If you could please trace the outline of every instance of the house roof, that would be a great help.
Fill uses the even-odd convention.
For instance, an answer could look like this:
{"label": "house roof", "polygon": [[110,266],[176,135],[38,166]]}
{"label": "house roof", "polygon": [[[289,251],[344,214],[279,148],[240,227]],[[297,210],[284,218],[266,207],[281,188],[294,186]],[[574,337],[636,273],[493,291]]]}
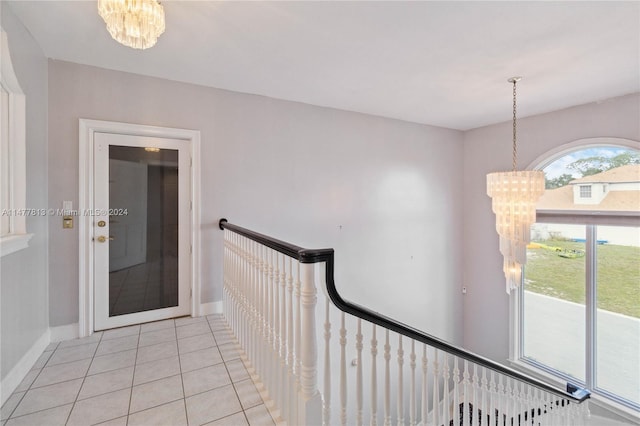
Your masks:
{"label": "house roof", "polygon": [[595,210],[600,211],[636,211],[640,210],[640,190],[609,190],[605,196],[599,204],[574,204],[573,184],[598,183],[613,183],[640,182],[640,165],[626,165],[594,175],[573,180],[568,185],[558,188],[546,190],[537,204],[537,210],[568,210],[591,211]]}
{"label": "house roof", "polygon": [[574,204],[573,199],[573,188],[569,185],[563,187],[550,190],[546,190],[537,205],[537,210],[572,210],[587,211],[591,210],[604,211],[638,211],[640,207],[640,191],[635,190],[619,191],[610,191],[599,204],[595,205],[583,204]]}
{"label": "house roof", "polygon": [[597,174],[576,179],[570,182],[570,184],[587,183],[612,183],[635,182],[640,182],[640,164],[630,164],[602,172]]}

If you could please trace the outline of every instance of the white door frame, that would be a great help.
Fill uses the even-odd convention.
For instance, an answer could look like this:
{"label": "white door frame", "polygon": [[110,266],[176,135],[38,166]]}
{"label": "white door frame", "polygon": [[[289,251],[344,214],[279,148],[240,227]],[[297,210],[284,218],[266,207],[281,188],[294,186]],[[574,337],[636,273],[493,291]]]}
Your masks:
{"label": "white door frame", "polygon": [[191,316],[200,316],[200,207],[200,132],[195,130],[168,128],[127,123],[79,119],[79,196],[77,221],[79,232],[79,338],[91,335],[94,329],[93,248],[93,216],[84,213],[93,211],[94,133],[109,133],[185,140],[189,143],[191,158],[191,255]]}

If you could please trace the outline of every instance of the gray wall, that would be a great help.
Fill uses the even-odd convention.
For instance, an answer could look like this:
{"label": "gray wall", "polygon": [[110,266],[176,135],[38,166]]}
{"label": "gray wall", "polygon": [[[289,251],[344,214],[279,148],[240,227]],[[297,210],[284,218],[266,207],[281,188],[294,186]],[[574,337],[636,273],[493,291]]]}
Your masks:
{"label": "gray wall", "polygon": [[[49,61],[49,132],[50,142],[49,205],[59,206],[63,200],[78,200],[78,118],[86,118],[201,130],[202,142],[202,301],[207,302],[222,300],[221,243],[217,222],[223,216],[235,223],[308,247],[334,247],[337,252],[337,285],[346,297],[459,344],[462,339],[461,255],[462,251],[462,132],[237,93],[57,61]],[[52,225],[49,234],[58,247],[50,255],[51,326],[73,323],[78,320],[78,230],[68,231]]]}
{"label": "gray wall", "polygon": [[[498,236],[495,230],[495,217],[491,209],[491,200],[486,194],[486,173],[511,169],[511,146],[512,136],[511,121],[466,132],[464,139],[464,281],[468,290],[464,300],[464,343],[466,348],[499,361],[505,361],[509,354],[509,299],[505,289],[501,255],[498,248]],[[529,167],[534,160],[563,145],[583,138],[616,137],[640,141],[640,93],[621,97],[518,120],[518,160],[520,169]]]}
{"label": "gray wall", "polygon": [[[49,316],[47,272],[48,226],[46,217],[28,217],[26,221],[27,231],[34,234],[27,249],[0,258],[1,301],[0,306],[1,323],[0,334],[1,346],[0,353],[1,363],[0,372],[3,379],[35,342],[39,338],[47,331]],[[47,61],[40,48],[10,9],[0,1],[2,27],[7,33],[13,66],[22,89],[26,96],[26,208],[47,208]]]}

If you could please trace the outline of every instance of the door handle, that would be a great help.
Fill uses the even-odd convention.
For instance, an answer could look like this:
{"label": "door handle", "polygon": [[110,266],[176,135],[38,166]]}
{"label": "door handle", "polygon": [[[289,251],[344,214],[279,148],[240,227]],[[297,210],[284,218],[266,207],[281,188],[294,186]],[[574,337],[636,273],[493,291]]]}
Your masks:
{"label": "door handle", "polygon": [[[107,241],[107,237],[105,236],[99,236],[96,238],[98,242],[103,243]],[[109,235],[108,240],[110,240],[110,241],[115,239],[114,237],[110,236]]]}

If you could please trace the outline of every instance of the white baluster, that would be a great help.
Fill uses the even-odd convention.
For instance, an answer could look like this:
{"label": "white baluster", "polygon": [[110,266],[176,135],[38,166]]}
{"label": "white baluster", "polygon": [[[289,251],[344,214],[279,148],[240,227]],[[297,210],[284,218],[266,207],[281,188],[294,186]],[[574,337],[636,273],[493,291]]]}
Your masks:
{"label": "white baluster", "polygon": [[325,317],[324,330],[325,347],[324,382],[324,398],[323,425],[331,425],[330,416],[331,386],[331,373],[330,350],[331,327],[329,310],[330,302],[328,297],[326,297],[325,308]]}
{"label": "white baluster", "polygon": [[486,374],[486,368],[482,367],[481,392],[480,414],[481,416],[480,423],[483,424],[487,421],[488,415],[487,410],[488,412],[487,392],[488,394],[488,382]]}
{"label": "white baluster", "polygon": [[234,295],[233,297],[235,306],[233,310],[233,325],[232,329],[239,342],[246,348],[244,338],[245,338],[244,334],[246,321],[245,308],[246,301],[244,292],[247,285],[246,280],[241,279],[236,281],[237,283],[234,287]]}
{"label": "white baluster", "polygon": [[374,323],[372,326],[371,355],[372,359],[371,376],[371,415],[370,426],[377,426],[377,367],[376,363],[377,349],[376,330],[376,326]]}
{"label": "white baluster", "polygon": [[252,316],[253,350],[254,354],[253,359],[256,372],[260,371],[261,365],[263,359],[262,348],[263,337],[262,318],[262,301],[261,274],[258,273],[258,268],[257,261],[254,255],[255,251],[255,243],[247,240],[244,244],[246,259],[244,267],[244,274],[251,283],[252,293],[252,304],[251,302]]}
{"label": "white baluster", "polygon": [[585,401],[580,404],[579,403],[580,409],[580,413],[583,425],[588,419],[592,418],[591,417],[591,413],[589,407],[589,402],[590,401],[586,400]]}
{"label": "white baluster", "polygon": [[428,409],[428,367],[427,348],[426,344],[423,344],[422,367],[422,376],[421,407],[421,422],[423,425],[427,425]]}
{"label": "white baluster", "polygon": [[266,263],[268,280],[267,283],[267,326],[268,334],[267,347],[268,361],[267,368],[264,374],[268,384],[267,389],[268,389],[272,399],[277,400],[275,392],[275,385],[274,370],[276,361],[274,349],[275,345],[275,311],[274,276],[273,253],[274,251],[264,246],[264,259]]}
{"label": "white baluster", "polygon": [[255,330],[256,338],[255,342],[256,350],[256,357],[254,358],[256,362],[256,371],[261,373],[262,371],[264,357],[263,348],[264,331],[263,316],[264,300],[262,282],[262,274],[260,269],[258,260],[256,256],[257,247],[256,242],[248,241],[247,246],[250,263],[250,268],[248,272],[251,278],[254,288],[254,311],[256,331]]}
{"label": "white baluster", "polygon": [[403,381],[403,374],[404,354],[402,342],[402,335],[398,335],[399,339],[399,348],[397,352],[398,358],[397,357],[398,365],[398,379],[397,402],[397,425],[399,426],[404,425],[404,397],[403,392],[404,388]]}
{"label": "white baluster", "polygon": [[507,408],[505,413],[507,417],[507,424],[511,424],[514,415],[513,400],[513,395],[512,382],[509,377],[505,377],[506,383]]}
{"label": "white baluster", "polygon": [[490,375],[489,394],[489,425],[496,425],[496,391],[495,372],[491,371]]}
{"label": "white baluster", "polygon": [[528,411],[528,402],[526,393],[529,386],[524,382],[520,382],[519,403],[520,401],[519,414],[521,418],[521,423],[525,425],[525,415],[527,420],[529,419],[530,415],[526,414]]}
{"label": "white baluster", "polygon": [[515,379],[511,379],[512,383],[512,412],[514,420],[514,424],[518,424],[518,418],[519,414],[518,407],[519,409],[518,398],[518,383]]}
{"label": "white baluster", "polygon": [[248,240],[248,246],[250,251],[251,269],[250,273],[254,282],[256,294],[255,304],[256,330],[257,337],[256,342],[257,355],[256,362],[256,370],[262,374],[263,368],[263,363],[265,355],[263,351],[264,347],[264,324],[263,320],[264,304],[264,289],[262,285],[262,273],[257,255],[257,243]]}
{"label": "white baluster", "polygon": [[439,384],[439,378],[440,370],[438,360],[438,349],[434,349],[434,360],[433,364],[434,368],[433,379],[433,397],[432,420],[434,425],[440,425],[440,407]]}
{"label": "white baluster", "polygon": [[280,292],[281,309],[280,316],[280,345],[279,349],[280,357],[280,365],[279,369],[280,373],[279,378],[279,386],[281,390],[281,412],[284,413],[285,418],[290,419],[287,415],[288,411],[288,393],[289,389],[288,385],[287,356],[287,340],[288,336],[287,331],[287,296],[286,287],[287,283],[286,264],[286,256],[281,254],[279,258],[281,261],[281,272],[280,283],[281,287]]}
{"label": "white baluster", "polygon": [[295,372],[299,385],[301,365],[300,363],[301,351],[301,299],[301,265],[298,261],[297,266],[297,272],[295,286],[295,299],[296,297],[295,306]]}
{"label": "white baluster", "polygon": [[465,360],[463,364],[463,381],[462,390],[463,394],[462,401],[462,425],[467,426],[471,425],[471,420],[469,411],[471,398],[471,389],[469,369],[469,362]]}
{"label": "white baluster", "polygon": [[346,359],[347,331],[345,327],[345,314],[343,311],[341,314],[340,343],[341,348],[340,365],[340,399],[341,403],[340,418],[341,425],[346,425],[347,421],[347,372]]}
{"label": "white baluster", "polygon": [[273,273],[274,277],[273,282],[274,287],[273,291],[274,295],[274,345],[273,349],[274,357],[273,373],[274,377],[273,383],[274,389],[274,400],[279,408],[282,406],[282,388],[280,362],[282,356],[281,351],[282,338],[281,333],[281,319],[280,315],[281,311],[280,277],[279,260],[279,253],[273,250],[271,251],[273,255],[271,259],[273,264]]}
{"label": "white baluster", "polygon": [[499,425],[505,425],[508,423],[505,419],[506,414],[507,410],[506,400],[506,391],[504,383],[505,377],[501,374],[499,375],[498,392],[498,405],[499,409],[498,413],[499,419]]}
{"label": "white baluster", "polygon": [[477,424],[480,418],[479,407],[480,403],[479,392],[480,387],[479,382],[478,372],[478,368],[477,364],[473,364],[472,390],[472,405],[471,416],[470,414],[472,424]]}
{"label": "white baluster", "polygon": [[267,248],[257,244],[256,245],[259,271],[261,279],[260,283],[261,287],[262,295],[261,299],[262,303],[262,358],[260,374],[262,377],[264,382],[268,389],[270,384],[267,372],[269,368],[270,356],[270,328],[269,319],[270,311],[269,286],[268,265],[264,258],[264,252]]}
{"label": "white baluster", "polygon": [[299,262],[295,262],[295,270],[296,270],[294,282],[294,319],[293,323],[294,329],[294,342],[293,346],[294,350],[293,366],[294,372],[294,388],[292,398],[294,415],[292,418],[292,424],[300,421],[301,414],[299,404],[301,391],[300,374],[301,367],[300,362],[300,354],[301,348],[300,344],[301,338],[301,315],[300,300],[301,278],[301,268]]}
{"label": "white baluster", "polygon": [[457,356],[454,356],[453,381],[452,379],[453,387],[453,404],[452,417],[454,424],[459,424],[460,420],[460,393],[461,385],[460,387],[461,378],[460,380],[459,359]]}
{"label": "white baluster", "polygon": [[356,422],[357,426],[363,426],[364,419],[363,418],[363,381],[362,360],[363,338],[361,327],[361,320],[359,317],[357,320],[356,349],[357,356],[356,377]]}
{"label": "white baluster", "polygon": [[384,426],[391,426],[390,401],[390,353],[389,334],[389,330],[385,328],[385,342],[384,349],[385,371],[385,378],[384,401]]}
{"label": "white baluster", "polygon": [[288,322],[287,333],[287,363],[289,376],[288,377],[288,384],[287,388],[289,405],[287,421],[291,422],[297,419],[296,403],[297,393],[297,387],[295,377],[294,354],[295,349],[294,342],[294,330],[295,326],[294,321],[294,304],[293,283],[294,279],[293,268],[294,259],[288,258],[288,277],[287,281],[288,299],[287,307],[288,315],[287,324]]}
{"label": "white baluster", "polygon": [[544,394],[544,398],[546,410],[546,414],[544,417],[544,423],[547,424],[555,424],[557,420],[555,417],[556,411],[553,407],[552,405],[552,401],[553,401],[551,396],[549,393],[545,392]]}
{"label": "white baluster", "polygon": [[227,253],[229,266],[228,274],[225,270],[224,279],[226,297],[225,316],[228,324],[230,324],[230,319],[226,318],[227,314],[231,315],[232,309],[231,288],[235,279],[235,264],[234,266],[235,259],[232,242],[232,235],[229,230],[225,230],[225,245]]}
{"label": "white baluster", "polygon": [[304,409],[302,418],[299,419],[302,424],[310,424],[320,419],[322,414],[321,399],[317,387],[317,350],[316,335],[315,310],[317,298],[316,293],[317,293],[314,279],[314,264],[302,264],[301,309],[302,309],[301,326],[302,330],[301,337],[301,395]]}
{"label": "white baluster", "polygon": [[415,340],[411,339],[411,343],[410,366],[411,373],[410,388],[409,409],[409,413],[410,417],[409,422],[410,426],[416,426],[417,422],[416,415],[417,415],[416,402],[416,363]]}
{"label": "white baluster", "polygon": [[444,425],[448,425],[450,421],[450,396],[449,387],[450,373],[449,356],[445,351],[442,354],[444,358],[443,369],[443,380],[442,417],[442,421]]}
{"label": "white baluster", "polygon": [[528,413],[529,417],[529,424],[533,425],[535,420],[537,416],[536,412],[538,408],[537,393],[535,387],[529,385],[527,388],[528,392],[527,393]]}

